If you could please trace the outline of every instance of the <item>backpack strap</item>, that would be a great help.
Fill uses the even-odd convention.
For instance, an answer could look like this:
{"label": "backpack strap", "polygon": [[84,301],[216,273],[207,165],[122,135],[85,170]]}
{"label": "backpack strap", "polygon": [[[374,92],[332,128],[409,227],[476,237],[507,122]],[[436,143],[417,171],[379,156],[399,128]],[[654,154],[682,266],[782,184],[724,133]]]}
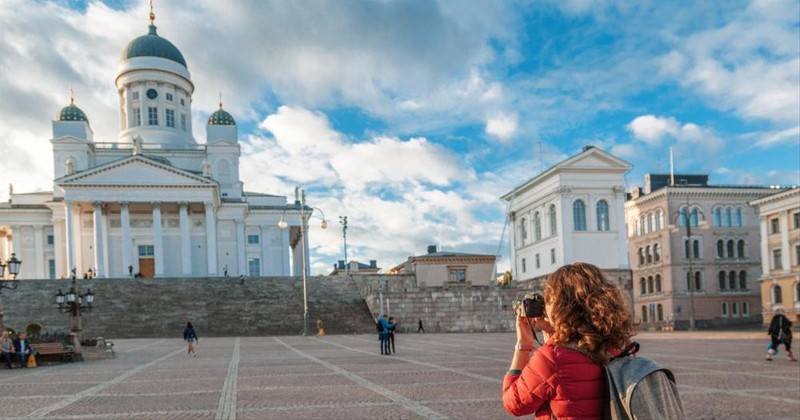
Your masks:
{"label": "backpack strap", "polygon": [[630,342],[632,343],[621,352],[621,353],[616,356],[612,357],[609,361],[610,362],[616,359],[634,355],[638,352],[640,348],[640,344],[637,342]]}

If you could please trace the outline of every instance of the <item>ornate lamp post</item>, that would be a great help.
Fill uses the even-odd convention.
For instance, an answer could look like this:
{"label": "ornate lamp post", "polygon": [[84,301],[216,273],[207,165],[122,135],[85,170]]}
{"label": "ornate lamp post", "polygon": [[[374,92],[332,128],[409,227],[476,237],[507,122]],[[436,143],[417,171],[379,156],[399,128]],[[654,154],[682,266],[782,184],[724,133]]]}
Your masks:
{"label": "ornate lamp post", "polygon": [[346,277],[349,277],[349,265],[347,257],[347,247],[346,236],[348,225],[348,220],[347,216],[339,216],[339,221],[342,226],[342,230],[344,245],[344,251],[345,273]]}
{"label": "ornate lamp post", "polygon": [[[8,289],[12,290],[17,288],[18,284],[16,278],[19,272],[22,261],[17,259],[14,253],[12,253],[10,258],[7,259],[5,263],[0,259],[0,331],[6,330],[3,321],[4,314],[3,310],[2,289]],[[11,278],[10,280],[6,280],[6,268],[8,269],[8,273]]]}
{"label": "ornate lamp post", "polygon": [[[303,294],[304,310],[303,314],[304,322],[304,335],[309,336],[308,302],[307,289],[307,258],[306,251],[307,239],[305,234],[306,228],[306,216],[305,191],[300,189],[300,200],[296,200],[294,206],[285,206],[278,225],[279,229],[285,229],[289,226],[284,218],[284,214],[289,210],[298,211],[301,219],[300,229],[301,249],[301,265],[303,285]],[[315,207],[308,207],[308,209],[320,211],[322,217],[321,228],[326,229],[328,225],[327,221],[322,210]],[[296,196],[299,189],[300,187],[296,187]]]}
{"label": "ornate lamp post", "polygon": [[85,294],[80,293],[78,290],[75,273],[73,269],[72,280],[70,288],[65,295],[60,288],[55,295],[55,302],[58,307],[59,312],[70,314],[70,329],[72,334],[75,334],[77,343],[76,346],[76,353],[80,353],[79,344],[81,336],[82,328],[81,316],[83,312],[91,312],[95,295],[89,288]]}

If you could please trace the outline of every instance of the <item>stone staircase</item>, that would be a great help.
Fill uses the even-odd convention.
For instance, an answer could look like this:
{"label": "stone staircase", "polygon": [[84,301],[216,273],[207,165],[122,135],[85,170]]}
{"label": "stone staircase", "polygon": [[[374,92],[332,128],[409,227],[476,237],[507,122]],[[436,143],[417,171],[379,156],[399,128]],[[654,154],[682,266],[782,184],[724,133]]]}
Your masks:
{"label": "stone staircase", "polygon": [[[238,336],[298,335],[303,333],[303,286],[301,277],[247,277],[242,285],[238,278],[97,279],[78,280],[78,289],[85,293],[88,287],[95,293],[95,304],[91,313],[83,313],[83,337],[101,336],[109,339],[141,337],[181,337],[187,320],[192,321],[199,336]],[[353,281],[340,278],[319,276],[307,278],[310,333],[316,334],[316,319],[322,319],[328,334],[374,333],[374,322],[367,305]],[[29,322],[40,322],[46,331],[66,331],[69,327],[69,315],[58,313],[54,300],[55,291],[69,289],[72,280],[23,280],[17,290],[5,290],[2,296],[4,304],[4,324],[17,329],[24,328]]]}

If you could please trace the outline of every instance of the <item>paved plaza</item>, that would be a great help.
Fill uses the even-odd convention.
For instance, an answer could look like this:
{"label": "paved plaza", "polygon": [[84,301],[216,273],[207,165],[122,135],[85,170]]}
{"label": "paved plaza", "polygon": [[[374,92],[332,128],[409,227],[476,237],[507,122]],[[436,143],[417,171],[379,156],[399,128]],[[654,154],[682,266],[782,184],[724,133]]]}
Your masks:
{"label": "paved plaza", "polygon": [[[511,358],[514,334],[410,334],[397,336],[397,355],[380,356],[376,337],[363,335],[315,337],[278,337],[200,338],[198,358],[187,357],[181,339],[133,339],[116,341],[116,359],[40,367],[36,369],[0,370],[0,418],[123,419],[323,419],[442,418],[510,419],[501,406],[501,383]],[[800,365],[787,361],[783,351],[773,363],[763,359],[767,336],[761,332],[675,332],[671,333],[642,333],[636,338],[642,345],[642,353],[674,369],[689,418],[776,418],[797,419],[800,412]]]}

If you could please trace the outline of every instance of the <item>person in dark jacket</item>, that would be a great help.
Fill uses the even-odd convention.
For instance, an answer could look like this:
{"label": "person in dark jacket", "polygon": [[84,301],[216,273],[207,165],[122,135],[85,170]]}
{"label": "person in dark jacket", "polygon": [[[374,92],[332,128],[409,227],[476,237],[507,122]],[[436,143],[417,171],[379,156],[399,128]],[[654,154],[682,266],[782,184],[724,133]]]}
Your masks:
{"label": "person in dark jacket", "polygon": [[[605,388],[604,367],[609,361],[610,355],[629,345],[635,329],[619,289],[606,280],[599,268],[586,262],[562,266],[549,276],[544,285],[544,316],[540,318],[526,318],[520,308],[515,312],[517,341],[512,362],[503,382],[503,404],[506,411],[515,416],[534,414],[537,419],[565,418],[603,419]],[[546,342],[534,352],[534,326],[542,329]]]}
{"label": "person in dark jacket", "polygon": [[788,361],[796,361],[791,350],[792,333],[791,328],[792,324],[789,320],[783,313],[783,311],[779,309],[773,317],[770,323],[768,331],[771,341],[766,358],[767,361],[773,361],[772,356],[777,354],[779,344],[784,344],[787,354]]}
{"label": "person in dark jacket", "polygon": [[188,346],[187,355],[191,355],[192,357],[196,357],[196,352],[194,348],[194,343],[198,341],[197,335],[193,327],[191,322],[187,322],[187,326],[184,330],[183,335],[184,340],[187,342]]}
{"label": "person in dark jacket", "polygon": [[388,330],[389,338],[389,342],[391,349],[391,353],[396,353],[395,346],[395,339],[396,325],[395,318],[393,317],[389,317],[388,320],[390,324],[390,326]]}
{"label": "person in dark jacket", "polygon": [[383,314],[382,316],[378,318],[377,323],[380,327],[380,331],[378,332],[378,336],[380,345],[381,355],[390,355],[389,338],[389,330],[392,325],[387,319],[387,315]]}
{"label": "person in dark jacket", "polygon": [[18,334],[18,338],[13,341],[15,350],[16,352],[16,356],[22,367],[26,369],[28,360],[33,351],[31,347],[30,340],[27,339],[26,331],[20,331]]}

